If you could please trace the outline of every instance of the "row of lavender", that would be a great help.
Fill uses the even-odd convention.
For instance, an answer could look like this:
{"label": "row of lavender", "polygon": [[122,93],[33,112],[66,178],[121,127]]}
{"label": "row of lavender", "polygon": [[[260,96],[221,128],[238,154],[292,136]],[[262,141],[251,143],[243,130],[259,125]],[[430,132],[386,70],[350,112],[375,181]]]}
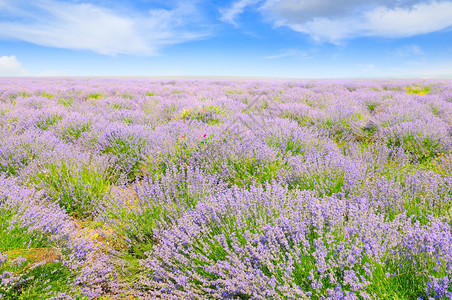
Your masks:
{"label": "row of lavender", "polygon": [[[0,196],[0,208],[6,217],[0,222],[0,236],[11,236],[9,244],[0,242],[1,261],[0,295],[7,297],[82,297],[93,298],[98,296],[181,299],[379,299],[447,298],[452,296],[452,224],[452,86],[450,81],[284,81],[73,79],[2,79],[0,94]],[[58,259],[52,260],[53,272],[61,272],[74,283],[68,288],[49,275],[42,290],[32,287],[37,279],[30,272],[51,265],[40,260],[25,265],[11,253],[18,249],[59,249]],[[16,234],[26,229],[31,238],[25,242]]]}

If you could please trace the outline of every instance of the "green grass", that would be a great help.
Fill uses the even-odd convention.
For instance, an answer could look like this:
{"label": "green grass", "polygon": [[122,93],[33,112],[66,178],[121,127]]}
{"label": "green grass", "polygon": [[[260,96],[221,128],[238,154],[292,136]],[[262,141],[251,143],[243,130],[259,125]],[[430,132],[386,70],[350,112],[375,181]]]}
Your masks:
{"label": "green grass", "polygon": [[[39,263],[44,259],[50,259],[45,254],[52,250],[52,244],[47,237],[40,233],[35,231],[31,231],[21,226],[17,223],[11,226],[11,222],[18,212],[16,208],[8,208],[0,206],[0,254],[3,253],[9,259],[2,263],[0,261],[0,273],[4,274],[4,279],[0,279],[0,294],[3,299],[14,300],[19,299],[23,300],[28,299],[47,299],[51,296],[59,292],[68,292],[71,286],[70,283],[74,277],[74,273],[60,261],[49,261],[43,264]],[[7,284],[2,281],[15,276],[20,276],[21,280]],[[21,263],[21,258],[26,259]],[[7,272],[11,272],[8,277]]]}
{"label": "green grass", "polygon": [[84,132],[88,132],[91,129],[92,121],[90,120],[84,123],[76,123],[70,124],[65,127],[62,128],[62,139],[68,142],[74,142],[78,140],[82,135]]}
{"label": "green grass", "polygon": [[116,110],[129,109],[129,106],[125,104],[121,103],[111,103],[110,106],[112,109]]}
{"label": "green grass", "polygon": [[415,162],[423,163],[431,159],[435,158],[438,154],[442,152],[441,141],[437,139],[423,136],[419,133],[408,133],[403,136],[389,136],[387,139],[387,147],[402,147],[409,153],[412,158],[412,161]]}
{"label": "green grass", "polygon": [[1,109],[0,112],[0,116],[3,117],[7,115],[10,111],[9,109]]}
{"label": "green grass", "polygon": [[100,150],[101,153],[112,155],[116,157],[115,163],[112,165],[113,169],[125,175],[129,181],[133,181],[143,176],[142,166],[145,159],[141,152],[146,146],[146,141],[138,137],[131,135],[126,135],[122,136],[113,133],[108,139],[105,144]]}
{"label": "green grass", "polygon": [[39,92],[35,95],[43,97],[50,99],[54,97],[54,95],[49,93],[45,91],[41,91],[43,92]]}
{"label": "green grass", "polygon": [[252,157],[233,159],[225,157],[221,159],[210,159],[203,167],[204,170],[210,173],[217,174],[222,174],[225,165],[229,166],[228,170],[229,174],[222,178],[230,187],[234,185],[241,187],[249,188],[252,185],[259,185],[263,186],[266,182],[271,182],[277,179],[279,175],[284,174],[289,168],[285,160],[280,159],[272,160],[258,160],[254,153]]}
{"label": "green grass", "polygon": [[151,100],[144,102],[141,106],[141,110],[147,115],[148,115],[156,111],[156,109],[160,102],[157,100]]}
{"label": "green grass", "polygon": [[294,121],[296,121],[300,127],[308,127],[316,125],[316,121],[310,116],[306,115],[295,114],[293,113],[285,112],[282,116],[282,118],[285,118]]}
{"label": "green grass", "polygon": [[64,208],[68,214],[77,218],[91,218],[97,203],[108,192],[112,182],[112,176],[108,171],[92,165],[81,165],[79,166],[72,162],[62,161],[58,163],[51,163],[44,166],[40,172],[30,175],[26,182],[30,185],[35,185],[44,190]]}
{"label": "green grass", "polygon": [[[127,270],[136,277],[142,272],[139,261],[146,258],[146,252],[151,251],[153,247],[161,242],[155,237],[155,231],[158,225],[168,227],[187,210],[195,208],[202,198],[209,195],[193,191],[185,178],[181,179],[174,183],[167,182],[171,176],[171,172],[179,170],[176,169],[166,170],[163,178],[151,182],[159,186],[157,193],[150,193],[144,182],[144,190],[138,187],[138,192],[133,197],[123,195],[120,201],[112,201],[107,199],[107,204],[104,209],[101,216],[110,220],[110,226],[114,232],[112,239],[112,244],[121,251],[121,257],[128,262]],[[166,196],[163,198],[159,197],[162,193]]]}
{"label": "green grass", "polygon": [[124,99],[133,100],[133,94],[129,93],[125,93],[120,96]]}
{"label": "green grass", "polygon": [[161,109],[157,118],[157,122],[164,123],[166,123],[170,121],[175,117],[176,108],[177,107],[173,104],[166,105],[166,103]]}
{"label": "green grass", "polygon": [[64,98],[59,98],[58,97],[57,102],[65,107],[68,107],[72,105],[74,101],[74,98],[68,97]]}
{"label": "green grass", "polygon": [[429,171],[431,171],[442,176],[443,177],[448,176],[452,176],[451,172],[452,170],[452,169],[448,168],[446,164],[447,158],[445,158],[445,153],[443,152],[437,152],[435,156],[425,160],[421,163],[418,166],[420,170]]}
{"label": "green grass", "polygon": [[294,179],[289,182],[289,188],[291,189],[308,190],[315,191],[319,197],[323,197],[332,196],[336,194],[343,193],[348,197],[349,191],[344,190],[345,182],[345,173],[342,171],[330,173],[332,172],[313,171],[315,172],[308,174],[302,174],[296,175]]}
{"label": "green grass", "polygon": [[37,122],[35,126],[40,129],[42,130],[46,130],[50,128],[52,126],[57,124],[62,120],[62,116],[58,114],[51,114],[53,115],[43,117]]}
{"label": "green grass", "polygon": [[366,101],[365,105],[367,109],[370,113],[374,113],[377,107],[379,107],[381,104],[382,103],[371,101],[367,102]]}
{"label": "green grass", "polygon": [[432,257],[422,254],[418,254],[417,257],[397,259],[389,259],[380,264],[376,263],[372,275],[374,275],[368,288],[369,292],[377,294],[377,299],[383,299],[387,300],[398,299],[402,300],[409,299],[429,299],[425,291],[427,282],[429,281],[427,269],[433,269],[434,265],[431,261]]}
{"label": "green grass", "polygon": [[[243,187],[247,187],[253,184],[263,184],[274,180],[286,170],[288,169],[288,165],[284,159],[277,159],[270,161],[257,159],[254,153],[251,157],[247,158],[232,159],[227,157],[203,157],[198,163],[198,167],[200,167],[205,171],[212,174],[221,174],[225,165],[229,165],[230,175],[222,179],[231,186],[236,185]],[[213,134],[202,138],[197,145],[190,145],[181,140],[177,141],[172,152],[165,155],[159,153],[154,157],[149,157],[143,165],[146,174],[155,179],[160,179],[169,167],[175,165],[182,169],[186,166],[192,157],[204,151],[215,151],[217,143],[221,143],[221,138],[219,142]]]}
{"label": "green grass", "polygon": [[7,148],[2,151],[1,155],[0,172],[8,176],[15,176],[19,175],[19,172],[33,160],[35,156],[30,151],[22,150],[24,151],[18,150],[11,150]]}
{"label": "green grass", "polygon": [[29,96],[31,95],[27,92],[25,91],[21,91],[19,92],[10,94],[8,97],[10,100],[15,100],[20,97],[25,98],[31,97]]}
{"label": "green grass", "polygon": [[279,151],[279,154],[296,156],[294,155],[304,155],[306,150],[306,145],[304,145],[301,141],[291,138],[285,139],[279,138],[276,136],[269,136],[266,140],[266,144],[270,147],[275,149],[275,150]]}
{"label": "green grass", "polygon": [[420,87],[422,86],[413,85],[415,86],[407,86],[405,87],[406,91],[406,93],[420,95],[425,95],[430,93],[431,92],[431,88],[428,86]]}
{"label": "green grass", "polygon": [[218,116],[222,115],[224,116],[227,114],[220,107],[212,105],[207,105],[209,106],[196,107],[192,109],[183,109],[183,110],[179,117],[182,119],[187,120],[191,119],[194,120],[198,120],[211,125],[216,125],[222,122]]}
{"label": "green grass", "polygon": [[94,92],[96,93],[91,93],[87,95],[87,99],[93,99],[97,100],[101,98],[102,96],[103,98],[103,94],[101,93],[100,93]]}
{"label": "green grass", "polygon": [[169,220],[170,216],[174,217],[182,212],[175,202],[192,202],[192,207],[194,199],[186,199],[181,187],[180,192],[176,194],[179,198],[178,199],[172,198],[172,202],[163,203],[156,199],[142,198],[142,197],[135,199],[127,199],[125,203],[110,203],[110,206],[103,212],[103,216],[107,216],[113,222],[111,226],[115,231],[113,244],[118,248],[123,250],[123,254],[132,262],[137,263],[136,259],[145,259],[145,253],[149,251],[159,241],[155,238],[154,231],[157,227],[157,222],[163,220]]}
{"label": "green grass", "polygon": [[154,179],[161,179],[169,167],[176,166],[180,170],[187,166],[190,158],[209,147],[215,147],[217,142],[213,133],[211,135],[203,137],[199,140],[197,144],[192,145],[185,141],[183,136],[175,141],[172,151],[165,153],[158,152],[151,156],[148,156],[142,164],[141,167],[146,176],[150,176]]}
{"label": "green grass", "polygon": [[228,94],[235,95],[239,95],[244,94],[243,90],[237,89],[230,89],[226,90],[227,95]]}

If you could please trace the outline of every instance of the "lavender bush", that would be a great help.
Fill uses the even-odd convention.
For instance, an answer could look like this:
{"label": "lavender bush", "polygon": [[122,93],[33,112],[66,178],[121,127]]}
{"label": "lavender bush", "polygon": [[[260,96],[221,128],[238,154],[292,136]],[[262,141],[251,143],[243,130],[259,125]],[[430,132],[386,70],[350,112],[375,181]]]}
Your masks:
{"label": "lavender bush", "polygon": [[74,79],[2,78],[0,92],[0,299],[452,299],[452,82],[428,80],[320,81],[230,80]]}

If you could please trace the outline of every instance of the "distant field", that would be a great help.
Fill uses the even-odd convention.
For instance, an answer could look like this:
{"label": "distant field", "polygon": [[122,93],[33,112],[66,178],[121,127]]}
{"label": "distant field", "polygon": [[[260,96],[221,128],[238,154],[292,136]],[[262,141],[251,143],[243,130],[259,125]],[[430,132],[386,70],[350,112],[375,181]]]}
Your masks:
{"label": "distant field", "polygon": [[452,80],[307,80],[145,79],[31,78],[15,79],[1,78],[0,83],[0,299],[451,299],[452,292]]}

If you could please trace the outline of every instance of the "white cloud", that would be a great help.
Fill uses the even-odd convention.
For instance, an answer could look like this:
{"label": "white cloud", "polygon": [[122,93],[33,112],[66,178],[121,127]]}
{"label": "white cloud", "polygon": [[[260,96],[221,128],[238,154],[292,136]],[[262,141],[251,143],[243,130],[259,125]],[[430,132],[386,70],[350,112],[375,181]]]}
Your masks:
{"label": "white cloud", "polygon": [[279,54],[276,55],[266,56],[265,59],[276,59],[281,58],[295,56],[292,53],[288,52]]}
{"label": "white cloud", "polygon": [[344,39],[362,36],[370,36],[395,38],[412,36],[437,31],[452,26],[452,19],[450,15],[452,11],[452,2],[431,2],[433,3],[415,4],[414,6],[406,8],[396,8],[378,7],[368,11],[342,18],[315,18],[304,23],[281,23],[297,31],[311,35],[316,40],[324,40],[337,43]]}
{"label": "white cloud", "polygon": [[406,37],[442,30],[452,26],[452,1],[446,0],[429,1],[415,0],[373,0],[369,1],[353,0],[266,0],[260,4],[256,1],[239,0],[233,4],[230,10],[229,18],[233,20],[242,12],[245,6],[252,5],[277,27],[282,26],[288,27],[295,31],[307,34],[319,41],[328,41],[334,43],[339,43],[346,39],[365,36],[397,38]]}
{"label": "white cloud", "polygon": [[361,5],[359,0],[343,0],[341,1],[333,0],[268,0],[261,6],[261,10],[270,14],[276,18],[280,18],[282,21],[290,23],[299,24],[310,21],[315,18],[325,18],[343,16],[348,14],[351,12],[351,8]]}
{"label": "white cloud", "polygon": [[62,2],[54,0],[38,0],[30,1],[18,0],[11,4],[7,4],[1,9],[8,17],[0,21],[0,38],[20,40],[44,46],[72,49],[87,50],[109,55],[121,54],[152,55],[156,54],[159,48],[165,45],[178,43],[203,37],[206,33],[191,29],[195,19],[194,14],[193,4],[181,3],[171,10],[156,9],[145,12],[135,12],[135,15],[124,15],[120,12],[91,4],[76,2]]}
{"label": "white cloud", "polygon": [[237,16],[243,13],[246,7],[253,5],[261,1],[259,0],[239,0],[235,2],[234,2],[232,6],[228,8],[224,8],[220,9],[220,13],[221,15],[220,20],[224,22],[230,23],[234,25],[237,25],[235,20]]}
{"label": "white cloud", "polygon": [[26,75],[26,71],[25,70],[17,59],[16,56],[1,56],[0,59],[0,76],[15,76]]}
{"label": "white cloud", "polygon": [[279,54],[263,57],[266,59],[271,59],[269,60],[276,59],[287,57],[307,57],[308,55],[308,53],[307,52],[303,52],[297,49],[288,49],[283,51]]}
{"label": "white cloud", "polygon": [[447,1],[441,2],[434,1],[429,3],[420,3],[408,8],[398,8],[390,9],[383,7],[378,8],[366,13],[363,26],[367,35],[383,36],[388,37],[403,37],[434,32],[452,26],[452,2]]}
{"label": "white cloud", "polygon": [[393,53],[398,56],[403,56],[401,57],[408,56],[414,56],[423,55],[424,53],[421,48],[417,45],[404,45],[406,46],[399,47],[395,49],[394,49]]}

